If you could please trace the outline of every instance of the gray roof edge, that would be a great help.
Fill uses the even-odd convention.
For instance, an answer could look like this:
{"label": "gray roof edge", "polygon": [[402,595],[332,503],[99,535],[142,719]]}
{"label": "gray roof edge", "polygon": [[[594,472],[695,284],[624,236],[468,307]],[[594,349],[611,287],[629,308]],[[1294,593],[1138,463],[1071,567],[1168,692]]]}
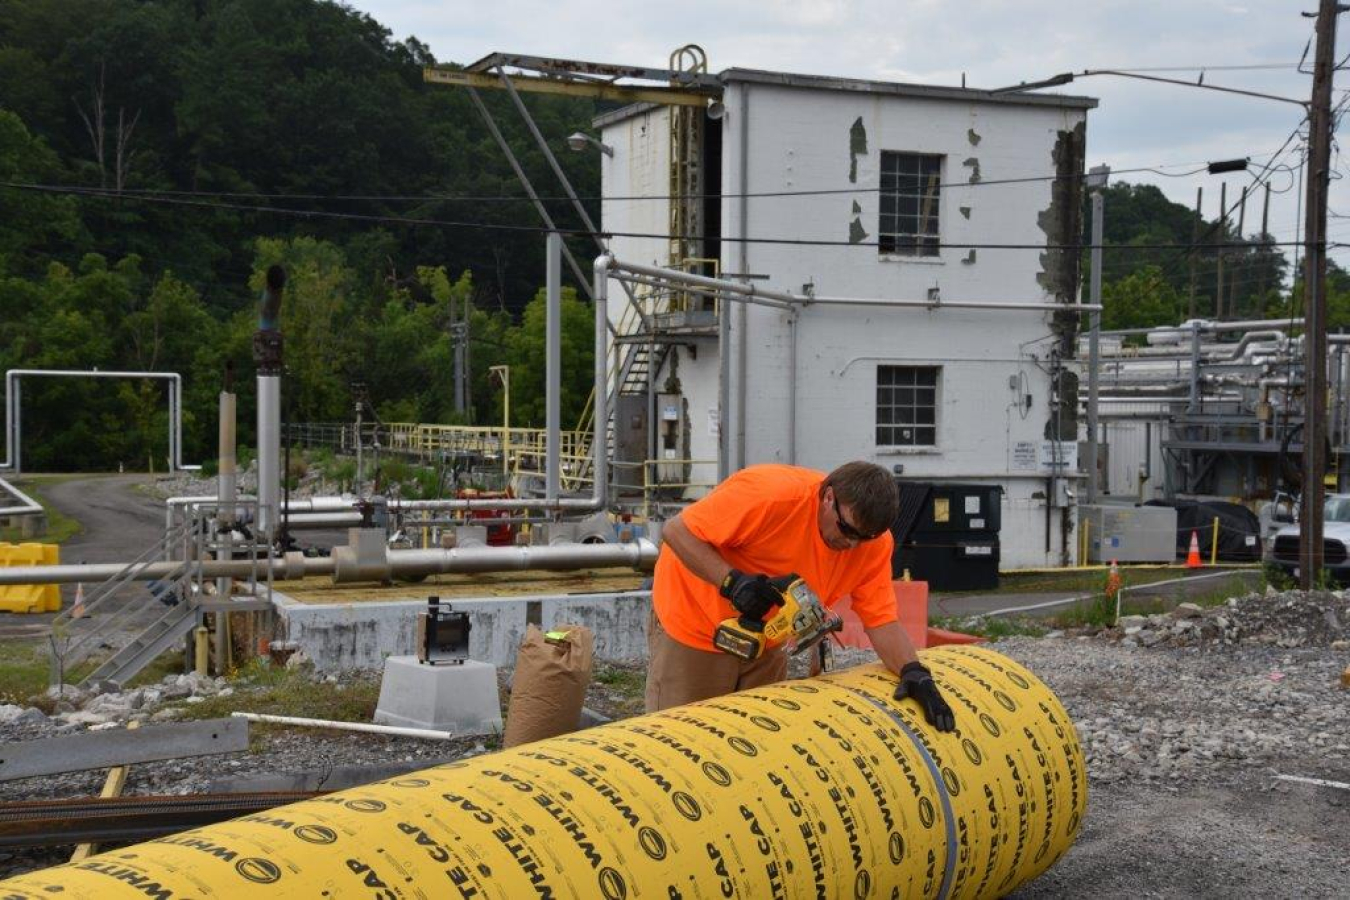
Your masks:
{"label": "gray roof edge", "polygon": [[979,89],[821,76],[738,68],[732,68],[720,72],[719,76],[724,83],[744,82],[814,89],[871,93],[944,100],[1019,105],[1061,107],[1087,110],[1098,107],[1098,98],[1075,95],[1024,93],[994,93]]}
{"label": "gray roof edge", "polygon": [[662,104],[647,102],[638,102],[594,117],[591,121],[592,127],[600,129],[639,115],[661,106]]}

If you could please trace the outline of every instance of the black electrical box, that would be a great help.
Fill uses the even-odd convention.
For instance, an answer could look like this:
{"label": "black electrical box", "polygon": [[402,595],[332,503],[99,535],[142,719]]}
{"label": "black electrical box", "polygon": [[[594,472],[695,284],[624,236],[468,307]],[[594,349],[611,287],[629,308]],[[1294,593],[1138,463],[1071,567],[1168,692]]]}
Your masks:
{"label": "black electrical box", "polygon": [[988,590],[997,588],[999,570],[1002,487],[998,485],[921,482],[897,479],[900,496],[900,511],[892,531],[895,543],[892,559],[892,576],[899,579],[907,569],[914,580],[926,581],[932,591]]}

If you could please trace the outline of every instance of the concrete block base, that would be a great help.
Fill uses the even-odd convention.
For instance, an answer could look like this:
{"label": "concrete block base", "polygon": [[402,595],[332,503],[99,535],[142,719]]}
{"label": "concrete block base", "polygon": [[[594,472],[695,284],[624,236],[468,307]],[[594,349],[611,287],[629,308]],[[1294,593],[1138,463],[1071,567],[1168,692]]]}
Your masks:
{"label": "concrete block base", "polygon": [[390,656],[386,661],[374,723],[437,730],[466,735],[499,733],[503,730],[495,665],[468,659],[460,665],[421,665],[415,656]]}

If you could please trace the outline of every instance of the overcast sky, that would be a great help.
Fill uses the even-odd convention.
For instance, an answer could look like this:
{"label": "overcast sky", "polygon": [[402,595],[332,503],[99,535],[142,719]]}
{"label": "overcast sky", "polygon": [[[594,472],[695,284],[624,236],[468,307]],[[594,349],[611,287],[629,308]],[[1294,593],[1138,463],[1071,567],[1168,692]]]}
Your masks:
{"label": "overcast sky", "polygon": [[[991,88],[1045,78],[1060,72],[1110,68],[1207,67],[1203,82],[1308,100],[1312,78],[1295,70],[1313,33],[1315,1],[1121,0],[1018,0],[1011,2],[926,0],[770,2],[682,0],[678,3],[620,3],[589,0],[539,0],[466,3],[424,0],[355,0],[349,4],[386,25],[398,40],[415,35],[443,62],[468,63],[494,50],[663,68],[676,45],[696,42],[707,51],[711,70],[739,67],[932,84]],[[1302,120],[1303,110],[1294,105],[1111,76],[1095,76],[1052,90],[1097,97],[1101,105],[1088,118],[1088,166],[1106,163],[1116,170],[1152,165],[1175,175],[1212,160],[1249,156],[1257,166],[1267,161]],[[1131,181],[1155,183],[1173,200],[1193,207],[1197,187],[1204,186],[1206,217],[1217,215],[1220,176],[1167,177],[1141,172],[1120,176]],[[1293,241],[1299,219],[1295,172],[1273,175],[1270,231],[1278,241]],[[1332,181],[1331,211],[1350,215],[1350,185]],[[1330,218],[1329,239],[1350,241],[1350,219]],[[1253,175],[1226,175],[1230,206]],[[1260,205],[1252,201],[1247,212],[1247,233],[1259,231]],[[1145,73],[1194,81],[1199,71]],[[1300,140],[1279,161],[1298,165]],[[1333,155],[1333,178],[1350,167]],[[1222,66],[1283,66],[1235,72]],[[1340,264],[1350,264],[1350,253],[1332,252]],[[1338,73],[1338,83],[1350,88],[1350,74]],[[1350,37],[1337,43],[1350,49]]]}

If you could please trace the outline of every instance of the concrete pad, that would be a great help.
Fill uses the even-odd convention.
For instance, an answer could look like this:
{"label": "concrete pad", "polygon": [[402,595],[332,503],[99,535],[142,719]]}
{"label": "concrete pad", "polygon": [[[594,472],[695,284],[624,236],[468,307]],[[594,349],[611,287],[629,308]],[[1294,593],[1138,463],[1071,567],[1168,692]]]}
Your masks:
{"label": "concrete pad", "polygon": [[501,733],[503,729],[495,665],[467,659],[459,665],[429,665],[419,663],[415,656],[392,656],[386,659],[379,700],[374,717],[375,724],[431,729],[466,735]]}

